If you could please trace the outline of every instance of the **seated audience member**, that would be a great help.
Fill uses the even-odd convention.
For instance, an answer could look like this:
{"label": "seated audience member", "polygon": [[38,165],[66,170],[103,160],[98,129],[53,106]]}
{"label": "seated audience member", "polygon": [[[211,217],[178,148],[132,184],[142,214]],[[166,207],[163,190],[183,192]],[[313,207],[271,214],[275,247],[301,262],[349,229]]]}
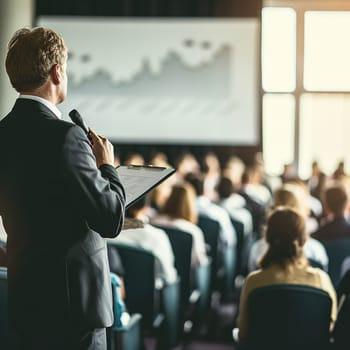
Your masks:
{"label": "seated audience member", "polygon": [[262,152],[255,152],[254,157],[253,164],[258,167],[259,170],[260,168],[261,178],[261,183],[268,189],[271,194],[278,188],[282,185],[282,182],[279,176],[273,176],[267,173],[265,167],[265,163]]}
{"label": "seated audience member", "polygon": [[3,225],[1,215],[0,218],[0,241],[5,242],[7,241],[7,234]]}
{"label": "seated audience member", "polygon": [[[171,193],[173,185],[174,185],[177,180],[174,176],[172,176],[167,179],[161,183],[150,192],[148,196],[150,204],[149,209],[146,215],[150,218],[152,218],[157,215],[161,211],[168,199]],[[164,164],[160,166],[165,166]]]}
{"label": "seated audience member", "polygon": [[130,319],[130,316],[126,309],[124,301],[123,290],[124,292],[124,286],[123,282],[118,275],[111,272],[111,282],[114,287],[113,299],[113,305],[114,319],[113,328],[119,329],[127,325]]}
{"label": "seated audience member", "polygon": [[[327,188],[332,186],[333,185],[338,185],[343,186],[347,194],[348,199],[348,203],[345,213],[346,218],[349,218],[350,214],[350,199],[349,201],[350,195],[350,176],[348,175],[346,175],[339,178],[339,179],[335,181],[329,180],[327,183]],[[322,199],[324,200],[324,195]]]}
{"label": "seated audience member", "polygon": [[267,224],[267,228],[265,233],[269,248],[260,261],[261,270],[250,273],[246,279],[241,293],[238,322],[240,343],[249,337],[249,324],[247,308],[248,306],[248,299],[250,292],[256,288],[276,284],[301,284],[319,288],[326,291],[329,295],[332,301],[332,307],[330,323],[330,329],[332,328],[336,319],[337,311],[337,297],[328,274],[320,269],[316,268],[310,267],[306,258],[303,252],[303,246],[306,240],[305,219],[293,209],[280,207],[273,212],[268,219]]}
{"label": "seated audience member", "polygon": [[213,202],[216,202],[218,199],[218,195],[216,191],[216,187],[219,180],[221,176],[221,169],[220,162],[218,158],[214,152],[207,152],[203,157],[201,163],[202,173],[204,174],[203,183],[203,194]]}
{"label": "seated audience member", "polygon": [[186,175],[190,173],[196,173],[200,172],[200,166],[197,160],[193,154],[189,152],[182,152],[177,158],[174,163],[176,171],[175,177],[177,181],[178,182],[179,182],[183,181]]}
{"label": "seated audience member", "polygon": [[245,171],[245,165],[243,161],[238,157],[234,156],[231,156],[226,163],[224,167],[222,175],[230,179],[234,187],[237,191],[241,191],[242,181],[242,177]]}
{"label": "seated audience member", "polygon": [[113,286],[113,301],[114,321],[113,328],[120,328],[127,325],[130,319],[130,315],[127,311],[124,301],[125,299],[124,270],[121,259],[117,250],[109,245],[107,245],[108,258],[110,269],[111,282]]}
{"label": "seated audience member", "polygon": [[148,210],[148,206],[146,201],[146,197],[144,196],[127,209],[125,222],[123,228],[118,237],[111,239],[113,241],[120,243],[124,243],[144,248],[144,249],[153,253],[157,260],[158,264],[156,264],[156,278],[167,283],[173,283],[177,278],[177,273],[174,264],[174,256],[168,237],[164,231],[147,223],[148,220],[145,214]]}
{"label": "seated audience member", "polygon": [[263,206],[269,205],[271,200],[271,194],[267,187],[262,184],[262,175],[259,166],[255,165],[247,168],[242,178],[242,187],[241,191],[248,195],[250,197]]}
{"label": "seated audience member", "polygon": [[0,266],[5,267],[7,266],[6,243],[7,239],[7,235],[3,226],[1,215],[0,217]]}
{"label": "seated audience member", "polygon": [[138,153],[128,153],[123,163],[125,165],[144,165],[145,163],[144,159],[142,155]]}
{"label": "seated audience member", "polygon": [[332,176],[334,180],[337,180],[344,176],[346,176],[345,168],[345,164],[344,161],[340,161]]}
{"label": "seated audience member", "polygon": [[217,205],[211,202],[211,201],[204,193],[204,181],[202,176],[198,174],[191,173],[186,176],[185,180],[192,185],[195,190],[197,198],[196,199],[198,214],[203,216],[208,217],[218,222],[220,226],[220,237],[222,242],[229,246],[234,246],[237,242],[237,238],[235,230],[231,222],[229,214],[224,209]]}
{"label": "seated audience member", "polygon": [[282,184],[289,181],[294,179],[297,178],[296,170],[295,169],[295,165],[292,163],[287,163],[283,165],[283,170],[280,176],[280,178],[282,182]]}
{"label": "seated audience member", "polygon": [[109,265],[111,274],[114,274],[118,276],[118,287],[120,295],[124,300],[125,298],[124,276],[125,275],[124,268],[119,254],[117,250],[107,244],[107,249]]}
{"label": "seated audience member", "polygon": [[[243,183],[241,188],[238,192],[239,195],[244,198],[245,202],[245,207],[248,209],[252,216],[253,224],[253,231],[256,237],[259,238],[261,237],[261,232],[262,226],[265,220],[266,205],[257,200],[245,191],[245,186]],[[246,173],[244,173],[242,177],[242,182],[246,182]],[[235,189],[236,188],[234,184],[233,184]]]}
{"label": "seated audience member", "polygon": [[7,267],[7,259],[6,250],[4,246],[3,248],[0,244],[0,266],[3,267]]}
{"label": "seated audience member", "polygon": [[337,288],[337,293],[338,301],[340,301],[340,298],[343,296],[348,296],[350,292],[350,269],[345,270],[347,271],[342,271],[342,277]]}
{"label": "seated audience member", "polygon": [[340,185],[335,185],[325,190],[324,196],[324,207],[326,215],[326,221],[317,231],[312,234],[313,237],[321,241],[328,240],[332,240],[342,238],[350,238],[350,223],[346,220],[345,215],[346,210],[348,205],[348,198],[346,190]]}
{"label": "seated audience member", "polygon": [[114,248],[107,244],[107,249],[109,266],[111,278],[111,282],[113,287],[113,304],[114,322],[112,326],[113,329],[117,328],[117,329],[127,325],[130,319],[130,316],[125,305],[125,301],[124,268],[117,249]]}
{"label": "seated audience member", "polygon": [[233,219],[243,223],[243,226],[245,235],[251,234],[253,231],[253,222],[252,215],[246,207],[246,200],[239,194],[235,192],[234,187],[230,179],[225,177],[222,177],[219,182],[217,187],[217,191],[219,196],[219,205],[225,209]]}
{"label": "seated audience member", "polygon": [[350,269],[350,254],[348,257],[344,258],[344,259],[341,265],[340,277],[342,278]]}
{"label": "seated audience member", "polygon": [[168,158],[166,154],[162,152],[159,151],[152,154],[149,164],[157,166],[163,166],[168,167],[169,166],[168,162]]}
{"label": "seated audience member", "polygon": [[293,185],[297,187],[299,193],[301,194],[302,198],[301,204],[306,207],[307,214],[309,218],[307,222],[307,230],[311,233],[317,230],[318,226],[318,221],[321,217],[323,213],[323,207],[321,201],[315,197],[310,194],[309,188],[305,182],[298,178],[285,182],[285,184]]}
{"label": "seated audience member", "polygon": [[312,162],[312,169],[310,178],[308,180],[308,185],[310,192],[310,194],[319,200],[321,200],[321,195],[323,194],[326,183],[327,178],[324,172],[321,170],[317,161],[313,161],[315,162]]}
{"label": "seated audience member", "polygon": [[195,192],[192,186],[187,183],[173,185],[172,191],[160,214],[152,219],[150,223],[161,226],[178,228],[180,230],[187,232],[192,235],[193,239],[192,258],[192,265],[194,266],[198,264],[208,264],[208,257],[206,253],[206,249],[203,232],[196,224],[197,222],[197,216]]}
{"label": "seated audience member", "polygon": [[[302,188],[296,185],[286,184],[279,189],[275,191],[273,199],[273,205],[272,210],[277,207],[282,206],[290,208],[299,212],[303,216],[306,221],[306,240],[303,246],[304,253],[307,258],[321,265],[326,272],[328,269],[328,257],[324,247],[320,242],[310,236],[310,228],[307,227],[310,219],[308,216],[309,208],[305,205],[305,194]],[[264,238],[261,238],[253,244],[249,255],[248,268],[250,272],[254,270],[258,267],[258,262],[268,248],[268,244]],[[311,229],[313,229],[313,224],[311,224]]]}

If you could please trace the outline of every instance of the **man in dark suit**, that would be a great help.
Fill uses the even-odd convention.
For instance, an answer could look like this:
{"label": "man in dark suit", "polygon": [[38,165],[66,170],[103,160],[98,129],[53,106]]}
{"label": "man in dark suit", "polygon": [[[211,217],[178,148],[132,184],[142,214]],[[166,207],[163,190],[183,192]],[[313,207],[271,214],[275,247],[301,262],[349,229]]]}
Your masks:
{"label": "man in dark suit", "polygon": [[8,46],[6,69],[12,85],[20,94],[11,112],[0,121],[0,211],[7,234],[7,253],[10,321],[14,336],[14,349],[41,350],[68,349],[106,349],[105,328],[113,324],[111,287],[105,237],[115,237],[122,227],[125,208],[125,194],[114,166],[114,149],[109,141],[90,130],[91,143],[81,128],[71,123],[60,120],[60,113],[56,106],[65,99],[67,91],[67,49],[61,37],[50,29],[36,28],[32,30],[22,29],[15,33]]}
{"label": "man in dark suit", "polygon": [[335,185],[325,190],[324,196],[324,208],[327,216],[326,221],[316,232],[311,236],[321,241],[336,240],[336,239],[349,238],[350,240],[350,223],[346,220],[345,215],[346,210],[348,205],[348,198],[346,190],[340,185]]}

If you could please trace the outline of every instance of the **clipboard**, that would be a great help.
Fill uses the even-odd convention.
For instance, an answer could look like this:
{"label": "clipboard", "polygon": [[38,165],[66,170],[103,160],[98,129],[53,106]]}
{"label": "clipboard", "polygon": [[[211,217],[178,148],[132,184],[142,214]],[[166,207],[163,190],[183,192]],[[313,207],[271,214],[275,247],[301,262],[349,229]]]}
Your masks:
{"label": "clipboard", "polygon": [[116,168],[119,178],[125,190],[126,196],[126,208],[130,207],[131,205],[141,197],[146,194],[154,188],[159,184],[169,177],[175,172],[175,168],[161,167],[149,165],[121,165]]}

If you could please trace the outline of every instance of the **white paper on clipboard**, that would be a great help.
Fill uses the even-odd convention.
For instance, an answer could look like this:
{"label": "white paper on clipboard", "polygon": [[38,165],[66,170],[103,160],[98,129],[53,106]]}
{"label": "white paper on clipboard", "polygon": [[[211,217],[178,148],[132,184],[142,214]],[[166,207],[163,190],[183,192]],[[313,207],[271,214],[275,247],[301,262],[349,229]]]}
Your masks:
{"label": "white paper on clipboard", "polygon": [[170,176],[175,172],[174,168],[152,166],[148,165],[145,166],[141,165],[123,165],[116,168],[118,174],[121,182],[124,187],[126,195],[126,209],[130,206],[141,197],[147,193]]}

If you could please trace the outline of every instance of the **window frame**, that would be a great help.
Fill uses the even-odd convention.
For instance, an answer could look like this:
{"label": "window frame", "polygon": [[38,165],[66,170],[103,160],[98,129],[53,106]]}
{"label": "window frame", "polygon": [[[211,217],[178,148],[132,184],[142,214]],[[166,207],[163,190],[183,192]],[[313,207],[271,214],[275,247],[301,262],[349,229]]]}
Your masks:
{"label": "window frame", "polygon": [[294,142],[294,164],[299,174],[300,152],[300,105],[301,97],[305,94],[350,94],[350,91],[328,91],[306,90],[304,87],[304,34],[305,12],[312,11],[350,11],[350,2],[346,0],[264,0],[262,8],[271,7],[286,7],[294,9],[296,13],[296,69],[295,90],[291,92],[271,92],[263,90],[261,85],[262,96],[261,103],[265,94],[292,94],[295,98],[295,113]]}

